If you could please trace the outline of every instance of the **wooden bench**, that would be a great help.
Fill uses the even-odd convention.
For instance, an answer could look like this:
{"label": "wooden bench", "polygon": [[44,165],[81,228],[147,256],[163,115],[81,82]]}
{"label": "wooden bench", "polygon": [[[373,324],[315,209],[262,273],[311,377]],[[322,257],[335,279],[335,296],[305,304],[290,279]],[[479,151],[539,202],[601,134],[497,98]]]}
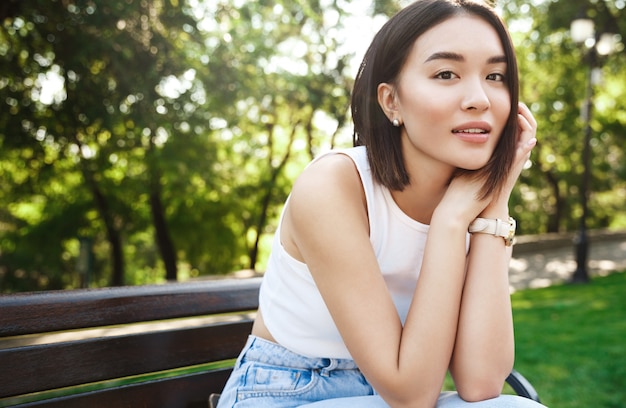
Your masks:
{"label": "wooden bench", "polygon": [[[259,278],[238,280],[201,281],[148,286],[15,294],[0,296],[0,406],[84,408],[111,407],[208,407],[211,394],[221,392],[236,358],[247,339],[258,303]],[[519,373],[513,372],[507,381],[518,394],[538,400],[536,391]]]}

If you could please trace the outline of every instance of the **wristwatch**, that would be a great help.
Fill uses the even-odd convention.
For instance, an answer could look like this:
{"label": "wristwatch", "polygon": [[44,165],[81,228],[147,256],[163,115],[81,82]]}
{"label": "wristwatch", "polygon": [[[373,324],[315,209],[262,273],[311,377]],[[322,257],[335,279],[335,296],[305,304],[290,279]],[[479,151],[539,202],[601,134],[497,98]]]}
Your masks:
{"label": "wristwatch", "polygon": [[516,221],[510,216],[507,222],[499,219],[476,218],[469,226],[468,232],[473,233],[482,233],[494,235],[503,238],[506,246],[511,246],[514,242],[516,227]]}

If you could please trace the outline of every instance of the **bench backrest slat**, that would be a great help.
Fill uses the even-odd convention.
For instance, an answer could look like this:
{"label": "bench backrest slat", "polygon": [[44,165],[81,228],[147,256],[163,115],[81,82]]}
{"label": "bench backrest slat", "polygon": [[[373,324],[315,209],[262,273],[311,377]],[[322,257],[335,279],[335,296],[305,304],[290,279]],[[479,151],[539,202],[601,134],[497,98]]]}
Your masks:
{"label": "bench backrest slat", "polygon": [[212,326],[150,333],[98,338],[0,350],[0,397],[77,385],[111,379],[184,367],[215,361],[231,359],[239,353],[251,328],[251,321]]}
{"label": "bench backrest slat", "polygon": [[251,310],[257,309],[257,297],[260,278],[243,280],[205,281],[160,285],[65,291],[38,292],[0,296],[0,337],[120,324]]}

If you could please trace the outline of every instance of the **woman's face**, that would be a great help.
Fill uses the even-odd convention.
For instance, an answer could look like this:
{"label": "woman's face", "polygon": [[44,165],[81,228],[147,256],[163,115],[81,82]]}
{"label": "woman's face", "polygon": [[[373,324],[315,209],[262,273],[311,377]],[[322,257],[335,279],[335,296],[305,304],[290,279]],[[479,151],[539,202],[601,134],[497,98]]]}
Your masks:
{"label": "woman's face", "polygon": [[474,171],[484,166],[490,158],[505,126],[511,107],[510,97],[506,83],[507,67],[504,51],[496,31],[489,23],[475,16],[466,15],[451,18],[431,28],[416,40],[398,79],[393,97],[397,115],[404,124],[402,131],[404,155],[409,167],[414,163],[423,163],[424,159],[447,165],[452,170],[458,168]]}

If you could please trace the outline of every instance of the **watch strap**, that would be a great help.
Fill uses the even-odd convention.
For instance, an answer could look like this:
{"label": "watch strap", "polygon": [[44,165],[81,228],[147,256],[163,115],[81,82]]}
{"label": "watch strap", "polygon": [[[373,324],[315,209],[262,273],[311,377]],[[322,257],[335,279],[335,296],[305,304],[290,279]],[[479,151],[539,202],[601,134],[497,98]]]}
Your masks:
{"label": "watch strap", "polygon": [[506,221],[499,219],[476,218],[469,226],[468,231],[471,233],[484,233],[504,238],[506,246],[511,246],[514,240],[516,227],[516,221],[511,217]]}

